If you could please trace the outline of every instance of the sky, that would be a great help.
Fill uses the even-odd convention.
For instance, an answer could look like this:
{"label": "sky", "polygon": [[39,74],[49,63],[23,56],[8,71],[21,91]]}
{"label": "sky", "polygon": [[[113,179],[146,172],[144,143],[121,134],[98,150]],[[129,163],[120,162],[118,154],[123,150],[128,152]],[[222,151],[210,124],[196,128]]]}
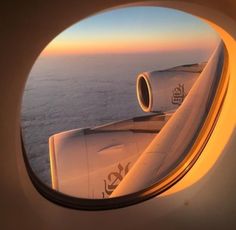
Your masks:
{"label": "sky", "polygon": [[177,50],[211,49],[216,46],[219,40],[217,33],[204,22],[198,18],[180,11],[166,8],[156,7],[128,7],[126,8],[116,9],[108,12],[104,12],[87,18],[71,26],[56,37],[43,51],[41,55],[95,54],[118,53],[128,53],[159,52]]}

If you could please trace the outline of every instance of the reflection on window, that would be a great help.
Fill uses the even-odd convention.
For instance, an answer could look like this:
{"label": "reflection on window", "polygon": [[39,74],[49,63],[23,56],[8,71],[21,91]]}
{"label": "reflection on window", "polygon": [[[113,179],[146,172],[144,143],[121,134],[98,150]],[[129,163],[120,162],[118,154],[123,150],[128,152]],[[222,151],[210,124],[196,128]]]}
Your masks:
{"label": "reflection on window", "polygon": [[42,182],[51,185],[53,189],[68,195],[82,198],[99,199],[122,196],[143,190],[158,182],[169,174],[185,158],[194,142],[208,112],[221,73],[224,60],[223,46],[215,32],[197,18],[175,10],[153,7],[133,7],[110,11],[84,20],[69,28],[53,40],[43,51],[33,67],[26,85],[22,107],[22,132],[27,155],[32,168]]}

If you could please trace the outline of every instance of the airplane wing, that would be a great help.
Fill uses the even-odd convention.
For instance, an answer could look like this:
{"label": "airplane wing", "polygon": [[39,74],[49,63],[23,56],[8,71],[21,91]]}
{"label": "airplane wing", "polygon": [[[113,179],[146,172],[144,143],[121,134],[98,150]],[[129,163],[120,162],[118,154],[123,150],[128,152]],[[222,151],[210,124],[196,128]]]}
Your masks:
{"label": "airplane wing", "polygon": [[211,105],[209,105],[212,90],[215,90],[215,80],[220,78],[224,61],[224,45],[221,43],[212,56],[205,68],[192,88],[181,106],[177,110],[159,133],[152,141],[140,156],[133,166],[129,171],[125,177],[113,192],[110,197],[115,197],[133,193],[149,187],[170,173],[186,155],[190,147],[193,145],[194,139],[198,133],[207,114]]}
{"label": "airplane wing", "polygon": [[[175,111],[182,103],[185,97],[200,74],[205,65],[194,64],[196,65],[181,66],[166,70],[147,72],[140,74],[137,79],[137,94],[141,108],[146,107],[151,109],[146,112],[155,112],[155,114],[113,123],[91,129],[80,129],[72,130],[56,134],[50,137],[49,142],[50,163],[52,180],[52,187],[56,190],[72,196],[88,198],[106,198],[134,191],[130,187],[134,186],[134,190],[150,184],[147,180],[144,175],[149,176],[154,172],[148,168],[155,170],[156,161],[163,155],[157,154],[145,154],[145,151],[154,145],[154,140],[159,139],[159,134],[162,130],[169,122]],[[145,155],[151,155],[145,159],[147,166],[143,165],[143,160]],[[157,178],[154,173],[149,179],[155,180]],[[178,129],[182,129],[182,123],[177,123]],[[149,97],[147,101],[143,100],[145,95]],[[141,104],[144,102],[149,102],[148,106]],[[173,110],[170,112],[160,112],[160,110],[164,111]],[[187,117],[179,118],[184,121]],[[178,149],[173,149],[173,151],[181,151]],[[170,138],[175,138],[172,133]],[[165,140],[165,145],[170,146]],[[139,182],[134,181],[138,178]],[[163,137],[159,140],[162,142]],[[185,89],[180,87],[185,86]],[[147,93],[146,89],[150,90]],[[144,174],[142,175],[142,169]],[[127,191],[126,187],[128,183]]]}

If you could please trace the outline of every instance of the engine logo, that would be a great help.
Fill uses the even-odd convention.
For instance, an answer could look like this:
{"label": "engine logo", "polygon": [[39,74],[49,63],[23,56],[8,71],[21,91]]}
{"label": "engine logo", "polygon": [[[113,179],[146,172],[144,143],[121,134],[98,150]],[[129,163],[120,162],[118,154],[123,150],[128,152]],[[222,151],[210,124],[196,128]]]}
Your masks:
{"label": "engine logo", "polygon": [[118,169],[118,173],[117,171],[111,172],[108,174],[107,179],[108,180],[104,180],[104,182],[105,192],[104,194],[104,192],[102,193],[103,197],[104,198],[105,198],[105,194],[106,193],[109,197],[122,180],[127,173],[128,173],[130,164],[132,162],[128,162],[124,168],[120,163],[119,163],[117,167]]}
{"label": "engine logo", "polygon": [[172,90],[172,95],[171,100],[172,104],[179,105],[181,105],[184,100],[184,99],[186,96],[185,90],[184,88],[184,84],[177,84],[179,85]]}

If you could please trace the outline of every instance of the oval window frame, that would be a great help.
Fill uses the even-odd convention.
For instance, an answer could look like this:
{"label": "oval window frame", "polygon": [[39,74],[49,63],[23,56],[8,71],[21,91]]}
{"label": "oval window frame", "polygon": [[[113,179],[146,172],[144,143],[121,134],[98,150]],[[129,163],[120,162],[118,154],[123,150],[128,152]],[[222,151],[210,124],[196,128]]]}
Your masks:
{"label": "oval window frame", "polygon": [[[183,178],[192,167],[200,156],[212,133],[216,124],[222,108],[227,90],[229,78],[228,67],[228,53],[226,48],[225,51],[225,56],[221,76],[215,88],[215,93],[211,95],[211,99],[209,104],[211,104],[209,111],[205,118],[193,145],[183,161],[168,175],[156,183],[149,187],[137,192],[119,197],[104,199],[89,199],[69,196],[69,195],[61,193],[52,189],[52,188],[41,182],[37,176],[36,176],[31,167],[25,150],[22,136],[22,132],[20,129],[21,135],[21,143],[24,161],[31,181],[39,193],[47,199],[56,204],[69,208],[80,210],[89,210],[93,211],[98,210],[107,210],[125,207],[139,203],[159,195],[170,188]],[[105,11],[115,9],[112,8]],[[124,5],[119,7],[126,7]],[[134,7],[136,4],[132,4]]]}

